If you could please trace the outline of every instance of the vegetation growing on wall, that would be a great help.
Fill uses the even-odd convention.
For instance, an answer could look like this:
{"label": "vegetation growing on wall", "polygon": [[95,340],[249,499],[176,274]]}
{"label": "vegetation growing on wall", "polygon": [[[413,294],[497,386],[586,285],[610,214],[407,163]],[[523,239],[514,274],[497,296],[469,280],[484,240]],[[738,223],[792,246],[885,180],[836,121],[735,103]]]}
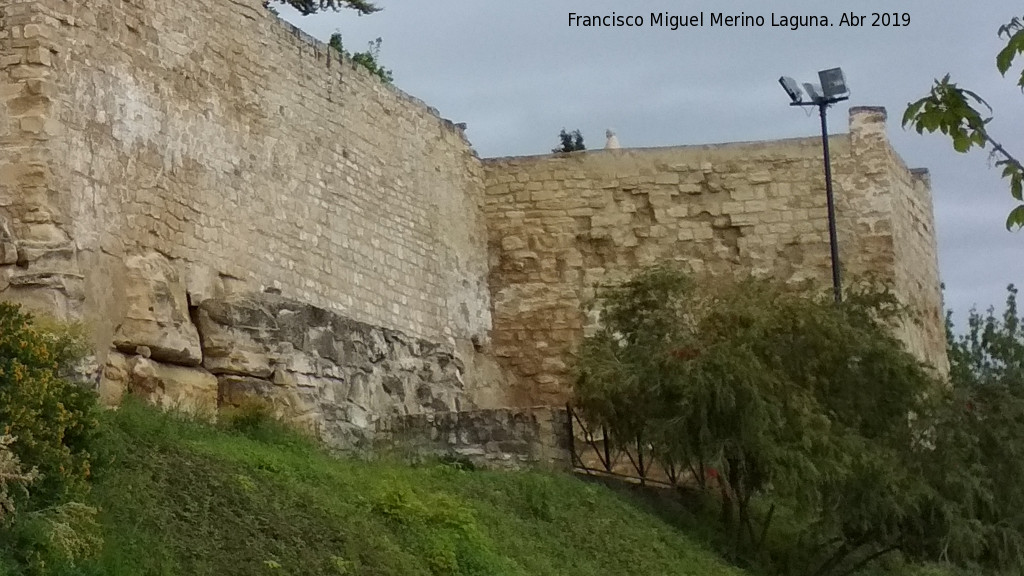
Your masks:
{"label": "vegetation growing on wall", "polygon": [[579,129],[568,132],[563,128],[559,135],[560,145],[552,150],[553,153],[565,153],[586,150],[583,137]]}
{"label": "vegetation growing on wall", "polygon": [[389,84],[393,82],[393,76],[392,71],[381,66],[379,60],[382,41],[379,37],[373,41],[369,42],[367,51],[363,52],[350,53],[343,46],[342,36],[338,31],[331,35],[328,45],[333,48],[343,55],[343,57],[365,68],[372,74],[381,79],[384,83]]}

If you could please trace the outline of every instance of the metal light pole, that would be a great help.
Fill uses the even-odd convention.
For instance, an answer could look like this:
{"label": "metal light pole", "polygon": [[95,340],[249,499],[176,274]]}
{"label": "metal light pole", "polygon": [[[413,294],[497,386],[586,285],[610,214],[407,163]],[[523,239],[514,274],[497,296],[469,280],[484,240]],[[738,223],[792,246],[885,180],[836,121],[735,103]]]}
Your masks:
{"label": "metal light pole", "polygon": [[820,103],[819,108],[821,121],[824,164],[826,187],[827,212],[832,270],[833,290],[836,303],[841,303],[842,299],[841,278],[834,205],[834,200],[830,162],[830,157],[827,124],[827,103]]}
{"label": "metal light pole", "polygon": [[790,106],[818,106],[821,122],[824,168],[826,188],[827,211],[834,299],[837,304],[842,302],[842,291],[840,265],[835,217],[834,198],[832,182],[827,122],[827,110],[830,105],[848,99],[849,92],[841,68],[819,71],[820,87],[806,82],[803,86],[810,98],[809,102],[803,101],[803,93],[797,83],[791,77],[782,77],[778,80],[792,100]]}

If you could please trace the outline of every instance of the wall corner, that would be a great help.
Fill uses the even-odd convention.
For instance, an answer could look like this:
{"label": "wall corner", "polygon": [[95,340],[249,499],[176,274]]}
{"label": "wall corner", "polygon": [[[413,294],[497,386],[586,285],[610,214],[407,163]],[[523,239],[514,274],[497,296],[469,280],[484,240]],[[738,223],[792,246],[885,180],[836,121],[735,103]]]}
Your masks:
{"label": "wall corner", "polygon": [[888,145],[888,139],[886,134],[887,124],[887,111],[884,107],[870,106],[854,106],[849,109],[849,116],[848,123],[854,154],[856,156],[872,152],[872,148],[881,143]]}
{"label": "wall corner", "polygon": [[0,6],[0,246],[4,255],[0,259],[0,298],[21,304],[32,310],[63,318],[79,317],[83,297],[82,278],[78,270],[75,245],[70,235],[68,200],[58,182],[58,160],[54,151],[54,140],[63,134],[57,83],[61,76],[58,67],[63,17],[51,1],[8,1]]}

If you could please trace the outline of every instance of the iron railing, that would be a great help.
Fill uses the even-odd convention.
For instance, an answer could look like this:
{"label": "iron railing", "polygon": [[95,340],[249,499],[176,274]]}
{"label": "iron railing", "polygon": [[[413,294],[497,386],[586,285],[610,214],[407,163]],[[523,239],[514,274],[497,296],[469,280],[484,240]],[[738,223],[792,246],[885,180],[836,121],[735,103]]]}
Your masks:
{"label": "iron railing", "polygon": [[616,477],[645,486],[649,484],[672,487],[682,487],[692,481],[692,474],[684,473],[675,462],[657,452],[654,446],[639,437],[626,439],[616,438],[606,427],[588,425],[580,413],[567,403],[568,423],[568,439],[573,469],[591,475]]}

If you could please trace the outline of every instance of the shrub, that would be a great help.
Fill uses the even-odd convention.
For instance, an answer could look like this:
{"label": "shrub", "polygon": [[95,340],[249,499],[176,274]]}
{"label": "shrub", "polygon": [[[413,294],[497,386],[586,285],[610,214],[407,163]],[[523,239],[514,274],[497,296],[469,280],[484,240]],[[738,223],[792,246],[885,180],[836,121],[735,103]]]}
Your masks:
{"label": "shrub", "polygon": [[350,60],[354,63],[363,67],[386,84],[391,84],[394,80],[392,71],[381,66],[379,60],[382,42],[382,38],[379,37],[373,41],[369,42],[367,51],[363,52],[350,53],[344,48],[341,34],[336,32],[331,35],[328,45],[338,51],[345,58]]}
{"label": "shrub", "polygon": [[30,317],[11,304],[0,303],[0,431],[16,438],[8,447],[24,467],[38,471],[39,477],[32,487],[31,500],[36,505],[57,502],[84,486],[90,472],[89,444],[96,428],[94,396],[92,392],[74,384],[62,377],[78,348],[71,333],[48,333],[38,329]]}
{"label": "shrub", "polygon": [[12,493],[18,487],[23,494],[27,496],[27,487],[36,477],[35,471],[25,471],[16,455],[11,452],[10,447],[14,440],[13,436],[5,435],[0,437],[0,525],[9,523],[15,512],[15,499]]}
{"label": "shrub", "polygon": [[32,576],[59,573],[74,573],[73,568],[83,560],[96,556],[102,547],[101,527],[97,521],[98,509],[82,503],[70,501],[40,510],[22,514],[4,536],[4,545],[8,547],[11,555],[17,562],[21,573]]}
{"label": "shrub", "polygon": [[553,153],[567,153],[586,150],[583,137],[579,129],[568,132],[563,128],[560,132],[559,137],[560,145],[552,150]]}
{"label": "shrub", "polygon": [[89,449],[97,424],[94,417],[95,403],[93,393],[74,383],[86,348],[80,329],[49,324],[42,328],[12,304],[0,303],[0,520],[7,513],[7,522],[0,526],[0,566],[15,574],[48,574],[60,566],[74,567],[76,562],[97,552],[101,542],[95,509],[74,499],[86,493],[91,459]]}

